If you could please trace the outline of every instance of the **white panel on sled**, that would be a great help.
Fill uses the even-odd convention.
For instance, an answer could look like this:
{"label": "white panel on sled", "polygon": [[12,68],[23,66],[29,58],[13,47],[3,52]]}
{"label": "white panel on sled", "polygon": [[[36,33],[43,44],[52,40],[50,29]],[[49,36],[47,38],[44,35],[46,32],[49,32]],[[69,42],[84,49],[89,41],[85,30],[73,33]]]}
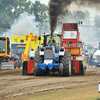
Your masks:
{"label": "white panel on sled", "polygon": [[52,63],[52,60],[44,60],[45,65],[46,64],[48,64]]}

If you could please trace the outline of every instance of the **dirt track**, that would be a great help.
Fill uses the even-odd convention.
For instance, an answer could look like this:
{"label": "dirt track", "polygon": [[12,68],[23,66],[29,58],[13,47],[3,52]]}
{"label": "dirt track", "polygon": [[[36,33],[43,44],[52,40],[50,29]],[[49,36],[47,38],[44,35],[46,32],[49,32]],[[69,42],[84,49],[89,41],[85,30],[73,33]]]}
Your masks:
{"label": "dirt track", "polygon": [[[53,87],[57,87],[54,89],[66,88],[67,86],[72,87],[74,87],[75,83],[77,88],[78,85],[86,84],[88,85],[89,84],[97,84],[98,81],[100,81],[100,68],[88,68],[85,75],[83,76],[76,76],[68,77],[52,76],[43,76],[39,77],[31,76],[22,76],[22,71],[18,69],[14,70],[3,70],[1,71],[0,69],[0,100],[6,99],[7,100],[13,100],[15,96],[17,97],[19,95],[28,95],[30,93],[38,92],[38,90],[42,90],[41,91],[44,89],[49,89],[51,90],[55,88]],[[27,99],[28,98],[24,99],[25,100],[29,100]],[[60,86],[64,86],[65,87],[60,87]],[[21,99],[20,100],[23,100],[23,99],[19,98]],[[45,91],[49,92],[47,90]],[[20,99],[16,99],[17,100],[19,100]],[[13,99],[10,99],[11,98]]]}

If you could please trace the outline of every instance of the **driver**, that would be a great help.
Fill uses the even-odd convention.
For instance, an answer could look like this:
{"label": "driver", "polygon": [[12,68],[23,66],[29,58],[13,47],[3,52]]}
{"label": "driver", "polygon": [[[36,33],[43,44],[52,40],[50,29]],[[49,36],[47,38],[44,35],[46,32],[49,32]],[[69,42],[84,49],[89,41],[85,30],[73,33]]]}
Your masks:
{"label": "driver", "polygon": [[[56,42],[52,36],[52,39],[48,42],[48,44],[53,45],[54,44],[56,46]],[[53,43],[51,44],[51,43]],[[52,42],[51,42],[52,41]]]}

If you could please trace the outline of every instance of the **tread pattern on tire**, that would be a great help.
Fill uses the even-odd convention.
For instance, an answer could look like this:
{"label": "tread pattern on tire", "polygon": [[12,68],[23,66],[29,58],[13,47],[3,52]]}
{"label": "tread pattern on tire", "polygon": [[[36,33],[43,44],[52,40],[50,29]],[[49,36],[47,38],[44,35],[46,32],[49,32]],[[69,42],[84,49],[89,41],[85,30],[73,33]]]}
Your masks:
{"label": "tread pattern on tire", "polygon": [[70,53],[71,52],[65,51],[65,53],[63,57],[60,57],[60,63],[64,64],[63,65],[63,76],[69,76],[69,61],[71,56]]}
{"label": "tread pattern on tire", "polygon": [[59,75],[62,76],[63,76],[63,65],[64,64],[60,63],[59,71]]}
{"label": "tread pattern on tire", "polygon": [[[34,59],[35,63],[43,63],[43,58],[44,60],[43,56],[40,56],[39,51],[39,50],[35,52],[35,58]],[[45,71],[41,69],[38,69],[38,72],[40,76],[43,76],[45,73]]]}

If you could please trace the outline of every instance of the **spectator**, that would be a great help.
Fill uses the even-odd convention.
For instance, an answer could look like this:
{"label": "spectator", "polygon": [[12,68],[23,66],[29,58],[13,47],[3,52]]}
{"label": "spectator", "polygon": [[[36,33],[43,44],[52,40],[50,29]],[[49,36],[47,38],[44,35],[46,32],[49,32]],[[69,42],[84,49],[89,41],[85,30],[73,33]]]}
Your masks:
{"label": "spectator", "polygon": [[29,54],[30,60],[34,60],[35,54],[35,52],[33,48]]}
{"label": "spectator", "polygon": [[10,61],[14,62],[14,69],[16,69],[16,65],[17,59],[14,55],[13,53],[10,59]]}
{"label": "spectator", "polygon": [[93,54],[91,52],[89,55],[89,66],[91,66],[92,68],[93,62]]}
{"label": "spectator", "polygon": [[7,57],[5,54],[1,60],[1,62],[9,62],[10,61],[8,57]]}
{"label": "spectator", "polygon": [[8,57],[5,55],[4,55],[2,59],[0,61],[0,70],[2,67],[1,66],[1,62],[9,62],[10,61]]}
{"label": "spectator", "polygon": [[16,62],[17,59],[16,58],[13,53],[10,59],[10,61],[15,62]]}

